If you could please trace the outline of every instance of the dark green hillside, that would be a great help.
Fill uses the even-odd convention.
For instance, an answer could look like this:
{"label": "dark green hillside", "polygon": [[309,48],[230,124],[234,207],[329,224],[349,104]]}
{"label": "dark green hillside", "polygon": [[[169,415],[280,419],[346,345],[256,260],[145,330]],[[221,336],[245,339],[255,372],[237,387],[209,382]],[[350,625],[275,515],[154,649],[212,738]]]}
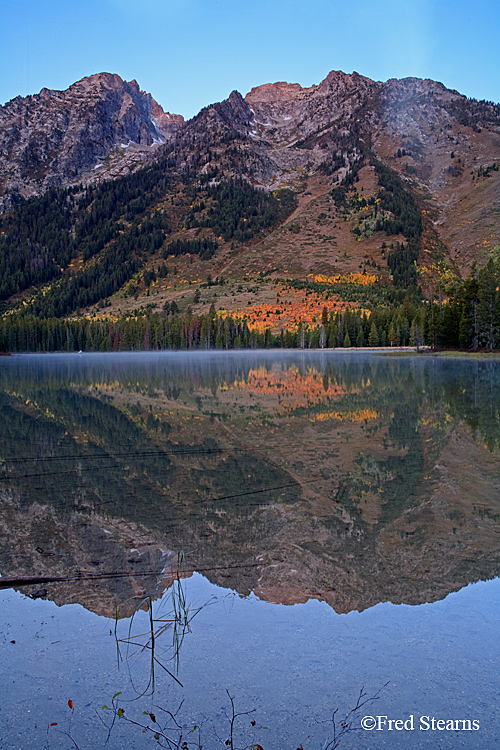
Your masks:
{"label": "dark green hillside", "polygon": [[394,285],[398,287],[407,288],[418,286],[416,265],[420,251],[420,242],[423,230],[421,213],[414,197],[395,173],[379,161],[373,160],[374,165],[379,176],[379,184],[381,188],[378,194],[381,209],[390,213],[390,217],[378,218],[375,227],[375,231],[385,231],[387,235],[403,234],[407,241],[406,245],[398,242],[395,249],[389,253],[387,261],[393,275]]}
{"label": "dark green hillside", "polygon": [[[40,318],[63,317],[104,300],[119,290],[160,251],[163,258],[185,254],[198,255],[201,260],[208,260],[214,256],[218,246],[217,239],[246,241],[271,228],[287,217],[295,205],[292,191],[284,190],[275,195],[258,190],[243,180],[222,179],[217,185],[197,184],[187,176],[184,184],[172,174],[173,162],[166,148],[164,156],[152,165],[128,176],[93,187],[50,190],[44,196],[26,201],[0,220],[0,302],[12,304],[14,295],[30,291],[31,295],[22,309],[23,315],[34,315]],[[165,244],[172,230],[184,232],[193,227],[209,229],[209,235],[199,239],[188,235]]]}

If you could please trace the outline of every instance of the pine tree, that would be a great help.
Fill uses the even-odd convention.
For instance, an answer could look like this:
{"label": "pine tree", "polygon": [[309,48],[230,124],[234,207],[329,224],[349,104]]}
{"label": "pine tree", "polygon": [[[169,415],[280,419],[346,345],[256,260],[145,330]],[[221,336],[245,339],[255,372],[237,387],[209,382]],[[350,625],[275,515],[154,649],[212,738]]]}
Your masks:
{"label": "pine tree", "polygon": [[478,284],[478,301],[477,305],[478,315],[478,330],[479,340],[487,349],[491,350],[498,345],[500,317],[499,272],[491,257],[486,267],[479,273]]}
{"label": "pine tree", "polygon": [[462,311],[459,327],[459,344],[461,348],[473,348],[475,351],[479,345],[478,295],[479,287],[476,268],[474,263],[472,270],[471,276],[463,283],[458,295]]}
{"label": "pine tree", "polygon": [[375,321],[372,321],[371,327],[368,340],[368,343],[370,347],[375,347],[379,346],[379,337],[376,325],[375,326]]}

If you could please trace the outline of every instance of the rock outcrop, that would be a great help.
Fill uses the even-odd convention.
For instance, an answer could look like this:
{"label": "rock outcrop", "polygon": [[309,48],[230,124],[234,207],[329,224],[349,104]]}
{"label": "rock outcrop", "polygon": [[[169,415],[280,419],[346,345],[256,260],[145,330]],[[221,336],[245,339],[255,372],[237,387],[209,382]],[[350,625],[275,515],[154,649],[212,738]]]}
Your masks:
{"label": "rock outcrop", "polygon": [[[182,116],[165,113],[150,95],[141,91],[136,81],[125,82],[117,75],[103,73],[84,78],[64,91],[43,90],[37,95],[15,98],[0,109],[0,209],[5,209],[21,199],[44,192],[47,188],[76,181],[81,174],[96,168],[100,177],[106,161],[112,156],[116,174],[143,164],[155,146],[168,140],[184,123]],[[131,148],[131,156],[126,153]]]}

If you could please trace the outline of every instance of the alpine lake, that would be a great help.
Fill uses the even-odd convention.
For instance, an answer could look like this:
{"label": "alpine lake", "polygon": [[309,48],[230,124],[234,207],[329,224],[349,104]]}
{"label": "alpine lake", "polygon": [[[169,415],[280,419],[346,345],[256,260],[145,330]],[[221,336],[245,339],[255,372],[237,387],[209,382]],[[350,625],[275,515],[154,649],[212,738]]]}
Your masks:
{"label": "alpine lake", "polygon": [[0,361],[0,648],[1,652],[0,749],[11,750],[186,748],[252,748],[268,750],[460,749],[489,750],[500,746],[500,628],[500,358],[368,353],[333,350],[3,356]]}

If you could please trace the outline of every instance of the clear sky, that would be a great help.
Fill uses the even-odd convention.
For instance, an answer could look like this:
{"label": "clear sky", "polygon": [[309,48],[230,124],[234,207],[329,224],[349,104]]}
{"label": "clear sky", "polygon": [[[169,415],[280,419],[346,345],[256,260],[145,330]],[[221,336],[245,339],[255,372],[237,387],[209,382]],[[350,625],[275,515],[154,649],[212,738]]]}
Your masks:
{"label": "clear sky", "polygon": [[0,0],[0,104],[20,95],[37,94],[41,88],[64,89],[84,76],[104,71],[117,73],[126,80],[136,79],[142,89],[152,94],[165,110],[191,117],[205,105],[225,99],[234,88],[244,95],[254,86],[275,81],[297,82],[306,87],[319,82],[332,70],[355,71],[376,80],[413,76],[435,79],[467,96],[500,102],[500,0],[256,0]]}

